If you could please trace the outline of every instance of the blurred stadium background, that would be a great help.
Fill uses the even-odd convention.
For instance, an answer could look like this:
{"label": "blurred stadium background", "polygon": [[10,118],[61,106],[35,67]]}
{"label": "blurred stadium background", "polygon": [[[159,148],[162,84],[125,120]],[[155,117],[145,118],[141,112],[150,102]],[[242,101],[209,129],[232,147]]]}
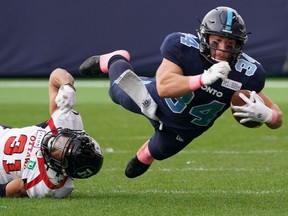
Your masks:
{"label": "blurred stadium background", "polygon": [[82,61],[91,55],[104,53],[119,49],[126,49],[131,52],[133,65],[139,74],[153,75],[161,59],[159,48],[165,36],[173,31],[189,32],[195,34],[195,30],[200,26],[196,16],[200,19],[211,9],[223,5],[229,6],[237,10],[245,20],[248,32],[252,32],[245,48],[245,52],[261,62],[265,68],[268,76],[288,76],[288,42],[287,38],[288,32],[287,24],[288,18],[288,0],[244,0],[240,1],[220,0],[195,0],[191,1],[185,0],[158,0],[134,1],[130,0],[114,1],[105,1],[89,0],[81,1],[75,0],[47,1],[31,0],[27,1],[19,0],[8,1],[0,0],[1,4],[0,9],[0,77],[47,77],[54,68],[61,67],[66,69],[74,75],[78,75],[78,68]]}

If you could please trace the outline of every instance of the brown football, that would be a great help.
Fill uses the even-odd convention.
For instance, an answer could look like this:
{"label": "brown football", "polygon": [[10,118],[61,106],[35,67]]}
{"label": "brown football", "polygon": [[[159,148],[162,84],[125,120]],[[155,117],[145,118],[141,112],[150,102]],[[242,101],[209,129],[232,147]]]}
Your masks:
{"label": "brown football", "polygon": [[[239,95],[241,93],[243,93],[246,97],[250,98],[250,95],[251,91],[247,90],[239,90],[234,93],[231,99],[231,105],[236,106],[242,106],[246,104]],[[249,121],[247,122],[240,125],[242,125],[249,128],[257,128],[261,126],[262,124],[263,123],[253,121]],[[233,116],[236,120],[236,121],[240,123],[241,117],[237,117],[233,115]],[[231,107],[232,115],[234,112],[232,108]]]}

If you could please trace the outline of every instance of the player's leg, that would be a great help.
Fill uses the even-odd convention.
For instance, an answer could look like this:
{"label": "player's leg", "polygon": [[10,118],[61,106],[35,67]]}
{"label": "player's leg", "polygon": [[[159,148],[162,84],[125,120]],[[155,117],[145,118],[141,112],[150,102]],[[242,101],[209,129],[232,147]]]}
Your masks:
{"label": "player's leg", "polygon": [[[116,103],[121,105],[127,109],[134,112],[138,113],[142,113],[149,118],[155,120],[159,120],[156,116],[157,105],[152,98],[144,84],[138,76],[133,72],[133,68],[129,61],[130,60],[130,56],[128,52],[124,50],[118,50],[111,53],[106,54],[98,56],[93,56],[86,60],[80,67],[80,73],[87,75],[94,75],[102,72],[109,74],[110,81],[110,85],[109,94],[112,100]],[[136,108],[134,103],[140,108],[141,112]],[[131,100],[131,98],[135,102],[131,103]],[[131,104],[132,104],[132,110],[131,108]]]}
{"label": "player's leg", "polygon": [[[132,65],[122,56],[120,55],[113,55],[109,60],[109,65],[108,63],[109,71],[109,76],[110,82],[109,95],[113,102],[114,102],[122,106],[126,109],[132,111],[132,112],[142,114],[140,106],[131,98],[131,94],[128,93],[123,90],[119,84],[119,80],[123,83],[122,76],[124,72],[124,75],[126,71],[132,71],[133,69]],[[134,84],[132,88],[134,89],[134,92],[139,92],[138,88],[139,88],[137,84],[133,83]],[[140,95],[137,96],[140,97]]]}
{"label": "player's leg", "polygon": [[128,110],[139,114],[143,114],[150,119],[156,121],[160,121],[156,115],[157,105],[149,93],[145,85],[139,77],[130,70],[127,70],[116,80],[110,85],[109,93],[110,97],[115,103],[119,104]]}
{"label": "player's leg", "polygon": [[149,92],[144,83],[149,83],[153,82],[153,79],[145,77],[140,78],[140,77],[136,75],[133,71],[128,69],[122,73],[116,81],[119,86],[140,108],[142,113],[149,118],[155,120],[155,121],[159,121],[158,117],[156,115],[157,108],[158,106],[153,99]]}
{"label": "player's leg", "polygon": [[148,145],[149,141],[150,140],[146,141],[138,151],[136,155],[129,161],[125,170],[125,175],[129,178],[134,178],[141,175],[147,171],[154,160],[148,149]]}
{"label": "player's leg", "polygon": [[172,156],[178,153],[192,141],[196,134],[191,134],[191,131],[187,131],[181,130],[170,129],[164,126],[160,131],[157,127],[154,134],[149,141],[148,141],[139,149],[137,153],[128,163],[125,171],[125,175],[129,178],[134,178],[141,175],[146,172],[154,160],[154,159],[159,160],[163,160]]}
{"label": "player's leg", "polygon": [[119,86],[117,80],[121,74],[127,70],[133,70],[132,66],[129,62],[130,58],[130,54],[125,50],[118,50],[113,52],[101,55],[93,56],[85,60],[81,65],[79,69],[80,73],[87,76],[92,76],[100,74],[105,73],[109,75],[110,83],[109,95],[114,102],[133,112],[142,113],[140,109],[131,99]]}
{"label": "player's leg", "polygon": [[112,57],[117,56],[121,56],[128,61],[130,60],[130,54],[125,50],[118,50],[113,52],[101,55],[96,55],[91,57],[87,59],[80,65],[79,70],[82,75],[88,76],[92,76],[97,75],[103,73],[108,73],[109,67],[109,61]]}
{"label": "player's leg", "polygon": [[110,87],[109,91],[109,95],[112,101],[115,103],[120,105],[124,108],[130,111],[135,113],[142,114],[140,107],[132,100],[130,96],[125,93],[117,84],[112,84]]}

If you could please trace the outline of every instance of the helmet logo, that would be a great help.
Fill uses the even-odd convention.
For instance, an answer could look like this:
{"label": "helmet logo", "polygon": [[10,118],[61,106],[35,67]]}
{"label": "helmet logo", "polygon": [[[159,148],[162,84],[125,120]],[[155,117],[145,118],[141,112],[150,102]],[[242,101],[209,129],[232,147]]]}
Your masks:
{"label": "helmet logo", "polygon": [[226,30],[224,31],[232,32],[231,30],[233,18],[233,14],[232,10],[228,9],[227,11],[227,15],[225,29],[222,31]]}
{"label": "helmet logo", "polygon": [[77,172],[77,175],[81,178],[86,178],[91,176],[92,174],[93,176],[93,172],[89,169],[87,167],[87,169],[81,172]]}

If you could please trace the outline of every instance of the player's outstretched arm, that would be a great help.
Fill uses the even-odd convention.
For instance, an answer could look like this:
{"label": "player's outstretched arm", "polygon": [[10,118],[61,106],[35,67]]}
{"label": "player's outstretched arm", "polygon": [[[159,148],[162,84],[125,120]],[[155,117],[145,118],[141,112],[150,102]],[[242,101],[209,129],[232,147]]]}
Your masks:
{"label": "player's outstretched arm", "polygon": [[50,74],[49,83],[49,99],[50,105],[49,109],[50,115],[58,108],[62,109],[67,108],[67,107],[72,108],[75,102],[75,96],[74,79],[72,75],[67,71],[63,69],[59,68],[57,68]]}
{"label": "player's outstretched arm", "polygon": [[204,85],[209,85],[213,83],[219,79],[226,79],[231,69],[228,63],[224,61],[219,62],[211,66],[208,70],[204,70],[202,74],[191,76],[183,76],[183,71],[179,66],[172,62],[164,58],[156,73],[157,89],[159,96],[164,98],[167,97],[179,97],[185,95],[190,92],[198,89]]}
{"label": "player's outstretched arm", "polygon": [[191,91],[188,80],[189,80],[189,76],[184,76],[182,70],[179,66],[172,62],[164,58],[158,69],[156,73],[156,85],[159,96],[164,98],[167,97],[175,98],[178,97],[185,95]]}
{"label": "player's outstretched arm", "polygon": [[243,106],[233,106],[234,113],[233,114],[234,116],[242,118],[239,123],[245,123],[249,121],[252,121],[264,123],[270,128],[272,129],[276,129],[280,127],[282,125],[283,121],[283,116],[282,112],[278,106],[273,102],[262,92],[258,93],[258,95],[255,91],[251,91],[250,98],[246,97],[244,94],[240,93],[239,96],[246,104]]}

